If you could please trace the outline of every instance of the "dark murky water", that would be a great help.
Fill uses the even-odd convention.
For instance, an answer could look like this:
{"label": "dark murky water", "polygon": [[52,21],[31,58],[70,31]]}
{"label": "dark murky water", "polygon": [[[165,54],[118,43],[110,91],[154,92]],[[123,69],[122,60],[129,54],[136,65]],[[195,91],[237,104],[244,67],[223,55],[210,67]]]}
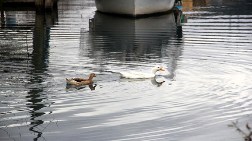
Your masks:
{"label": "dark murky water", "polygon": [[[82,140],[108,141],[115,140],[119,141],[136,140],[194,141],[198,140],[219,141],[227,140],[232,141],[244,140],[250,133],[252,110],[252,45],[252,0],[239,0],[235,1],[225,0],[185,0],[183,12],[188,18],[187,23],[183,23],[182,30],[177,30],[173,13],[157,16],[135,19],[123,17],[116,17],[95,12],[94,0],[59,0],[57,8],[53,13],[39,14],[31,10],[8,11],[1,12],[0,51],[0,140],[6,141],[13,140],[19,141],[40,140],[55,141]],[[156,64],[164,65],[172,74],[163,78],[165,82],[161,84],[152,79],[136,80],[121,79],[117,72],[129,70],[148,70]],[[66,87],[65,77],[87,76],[91,72],[96,72],[95,85],[78,88],[72,88]]]}

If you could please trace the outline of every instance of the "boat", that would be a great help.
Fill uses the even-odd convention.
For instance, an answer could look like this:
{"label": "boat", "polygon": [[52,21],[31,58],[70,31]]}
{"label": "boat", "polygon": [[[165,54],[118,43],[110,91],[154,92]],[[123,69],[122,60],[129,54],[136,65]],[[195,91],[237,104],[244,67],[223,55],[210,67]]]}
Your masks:
{"label": "boat", "polygon": [[175,2],[175,0],[95,0],[95,4],[98,11],[106,13],[117,14],[129,15],[135,17],[143,15],[151,14],[160,13],[171,11],[174,6]]}

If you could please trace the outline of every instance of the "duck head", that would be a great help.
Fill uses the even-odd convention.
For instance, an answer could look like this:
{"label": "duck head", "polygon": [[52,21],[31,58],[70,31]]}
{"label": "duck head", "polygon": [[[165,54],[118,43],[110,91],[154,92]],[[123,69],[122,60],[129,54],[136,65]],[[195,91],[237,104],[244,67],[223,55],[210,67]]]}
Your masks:
{"label": "duck head", "polygon": [[154,74],[158,71],[165,71],[165,69],[161,66],[154,66],[156,67],[152,68],[152,71]]}
{"label": "duck head", "polygon": [[97,76],[93,73],[92,73],[89,75],[89,79],[93,79],[91,78],[95,77]]}

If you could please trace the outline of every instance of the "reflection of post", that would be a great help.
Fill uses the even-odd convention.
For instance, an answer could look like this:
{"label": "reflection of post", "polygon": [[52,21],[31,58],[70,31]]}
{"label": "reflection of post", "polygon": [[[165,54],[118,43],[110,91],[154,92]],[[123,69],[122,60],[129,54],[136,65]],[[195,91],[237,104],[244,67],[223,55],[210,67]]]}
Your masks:
{"label": "reflection of post", "polygon": [[[29,81],[33,84],[37,84],[38,85],[43,82],[43,78],[41,76],[44,72],[47,66],[46,60],[48,55],[47,34],[45,23],[45,15],[40,13],[36,12],[35,20],[35,24],[33,41],[33,45],[32,62],[34,68],[31,73],[33,76],[31,80]],[[30,110],[31,118],[31,127],[28,129],[38,135],[34,138],[34,141],[38,140],[42,135],[42,131],[39,131],[40,128],[36,128],[44,123],[44,121],[35,119],[37,118],[45,114],[45,113],[41,112],[41,113],[37,111],[41,109],[46,106],[44,104],[40,104],[43,100],[43,98],[41,98],[41,93],[43,92],[43,88],[35,87],[37,88],[32,88],[28,93],[27,99],[31,104],[27,106],[32,109]]]}
{"label": "reflection of post", "polygon": [[45,124],[43,120],[37,119],[39,117],[45,114],[44,112],[40,112],[38,111],[47,106],[41,102],[46,98],[40,94],[43,94],[43,87],[39,87],[42,82],[45,80],[41,77],[45,75],[45,71],[47,67],[48,53],[49,43],[48,45],[49,39],[49,35],[50,31],[48,27],[54,24],[55,18],[51,15],[55,15],[55,12],[54,14],[50,12],[45,14],[44,12],[40,12],[36,11],[34,30],[33,39],[33,45],[32,60],[33,70],[31,70],[31,74],[32,76],[30,81],[33,85],[37,85],[38,87],[32,88],[29,90],[27,98],[30,104],[26,106],[29,107],[31,116],[31,127],[28,129],[36,134],[36,137],[32,140],[36,141],[40,139],[38,138],[43,138],[42,133],[43,135],[43,130],[47,127],[41,128],[37,128],[40,126],[44,124]]}
{"label": "reflection of post", "polygon": [[45,23],[45,18],[44,14],[40,14],[36,13],[35,22],[34,34],[33,43],[33,56],[32,61],[35,68],[36,69],[40,70],[46,67],[46,62],[48,54],[48,44],[47,46],[48,39],[46,27],[44,23]]}
{"label": "reflection of post", "polygon": [[34,35],[33,42],[33,64],[36,69],[44,69],[47,65],[48,56],[48,52],[50,33],[50,26],[52,26],[57,20],[57,11],[51,11],[53,12],[49,12],[43,13],[45,12],[39,13],[41,12],[36,12],[35,21],[35,25],[34,32],[33,37]]}
{"label": "reflection of post", "polygon": [[[31,128],[30,126],[29,130],[35,133],[37,133],[37,135],[34,139],[34,141],[37,141],[41,136],[42,138],[43,130],[44,129],[36,128],[44,123],[44,121],[35,119],[45,114],[44,112],[37,112],[40,110],[45,107],[47,107],[43,104],[42,103],[44,102],[42,102],[44,98],[41,97],[41,92],[43,91],[42,87],[41,89],[37,88],[33,88],[27,93],[30,94],[26,97],[27,99],[30,104],[26,106],[30,108],[28,109],[31,109],[29,113],[31,114]],[[40,76],[36,76],[37,78],[35,83],[41,83],[43,81],[41,77]],[[32,80],[31,81],[33,84]],[[40,82],[37,82],[38,81]]]}
{"label": "reflection of post", "polygon": [[182,30],[181,19],[182,15],[182,11],[180,10],[175,10],[174,13],[176,23],[177,27],[176,31],[177,35],[178,38],[182,38],[183,37]]}
{"label": "reflection of post", "polygon": [[1,19],[1,27],[4,26],[4,15],[3,4],[3,0],[0,0],[0,5]]}

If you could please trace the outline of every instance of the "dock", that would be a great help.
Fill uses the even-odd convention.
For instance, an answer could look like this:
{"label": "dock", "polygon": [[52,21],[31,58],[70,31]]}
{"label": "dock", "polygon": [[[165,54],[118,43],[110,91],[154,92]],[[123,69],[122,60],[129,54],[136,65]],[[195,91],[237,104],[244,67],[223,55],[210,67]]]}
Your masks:
{"label": "dock", "polygon": [[57,0],[0,0],[0,9],[2,10],[6,7],[14,7],[18,8],[20,6],[31,6],[37,9],[38,10],[44,10],[48,11],[52,10],[55,5],[57,4]]}
{"label": "dock", "polygon": [[[5,43],[5,47],[7,46],[11,50],[22,50],[25,46],[27,49],[28,59],[31,59],[35,68],[35,69],[39,69],[44,66],[48,56],[47,51],[48,53],[50,34],[50,28],[55,24],[56,24],[58,19],[57,0],[0,0],[0,26],[1,32],[7,31],[4,36],[0,36],[0,42]],[[26,16],[21,16],[17,13],[23,13],[29,13],[30,22],[25,22],[21,23],[17,22],[27,18]],[[28,48],[33,48],[30,52]],[[33,53],[34,55],[29,56]]]}

